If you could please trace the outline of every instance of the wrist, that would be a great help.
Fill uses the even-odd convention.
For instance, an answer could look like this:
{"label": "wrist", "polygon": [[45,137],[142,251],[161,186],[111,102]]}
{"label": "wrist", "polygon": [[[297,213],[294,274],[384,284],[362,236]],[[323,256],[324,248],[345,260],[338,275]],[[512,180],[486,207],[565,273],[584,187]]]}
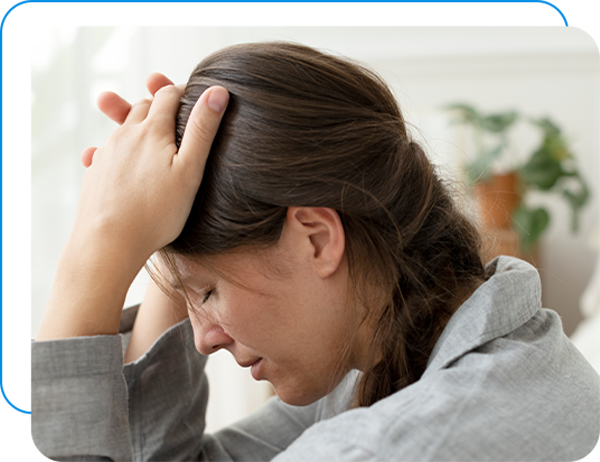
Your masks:
{"label": "wrist", "polygon": [[60,255],[58,268],[72,268],[85,273],[91,273],[97,277],[117,279],[127,290],[152,253],[141,251],[131,244],[113,239],[110,233],[96,232],[72,233]]}
{"label": "wrist", "polygon": [[133,225],[128,225],[122,220],[118,220],[114,217],[104,216],[98,214],[93,218],[85,217],[85,219],[77,220],[62,253],[69,255],[87,255],[91,260],[100,264],[112,264],[115,260],[124,271],[132,272],[134,277],[144,265],[156,249],[148,247],[143,236],[145,230],[137,229]]}
{"label": "wrist", "polygon": [[60,257],[50,298],[36,340],[44,340],[82,336],[105,335],[113,335],[118,333],[119,322],[127,291],[144,262],[129,256],[127,250],[112,246],[101,240],[88,239],[84,240],[70,238]]}

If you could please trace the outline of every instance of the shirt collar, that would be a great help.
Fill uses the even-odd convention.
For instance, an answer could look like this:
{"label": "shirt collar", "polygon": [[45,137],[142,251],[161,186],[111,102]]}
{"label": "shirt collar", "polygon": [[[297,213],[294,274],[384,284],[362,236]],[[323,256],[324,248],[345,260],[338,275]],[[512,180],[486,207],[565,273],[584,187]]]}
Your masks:
{"label": "shirt collar", "polygon": [[427,368],[423,376],[443,368],[470,351],[494,339],[507,335],[533,317],[537,310],[541,308],[541,284],[538,272],[533,266],[516,258],[501,256],[488,263],[496,267],[494,274],[475,291],[458,309],[451,318],[437,342],[429,359]]}

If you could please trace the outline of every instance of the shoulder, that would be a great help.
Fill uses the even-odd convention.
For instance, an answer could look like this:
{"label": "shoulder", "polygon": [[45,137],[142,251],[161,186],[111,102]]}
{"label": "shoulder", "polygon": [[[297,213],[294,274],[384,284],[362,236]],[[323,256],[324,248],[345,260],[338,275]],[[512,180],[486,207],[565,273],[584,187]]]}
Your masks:
{"label": "shoulder", "polygon": [[419,381],[370,407],[351,410],[312,426],[289,448],[289,457],[282,455],[282,460],[330,460],[576,460],[588,454],[598,441],[600,418],[600,384],[598,376],[563,334],[558,316],[552,311],[539,309],[532,318],[510,333],[480,345],[444,367],[427,373]]}

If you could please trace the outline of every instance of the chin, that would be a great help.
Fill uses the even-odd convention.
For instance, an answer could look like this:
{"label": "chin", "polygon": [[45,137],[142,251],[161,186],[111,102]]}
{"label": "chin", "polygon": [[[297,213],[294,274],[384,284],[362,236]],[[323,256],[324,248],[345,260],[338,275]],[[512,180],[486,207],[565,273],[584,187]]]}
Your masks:
{"label": "chin", "polygon": [[327,390],[323,390],[304,388],[297,388],[280,385],[279,386],[272,384],[276,394],[286,404],[294,406],[307,406],[314,403],[328,394]]}

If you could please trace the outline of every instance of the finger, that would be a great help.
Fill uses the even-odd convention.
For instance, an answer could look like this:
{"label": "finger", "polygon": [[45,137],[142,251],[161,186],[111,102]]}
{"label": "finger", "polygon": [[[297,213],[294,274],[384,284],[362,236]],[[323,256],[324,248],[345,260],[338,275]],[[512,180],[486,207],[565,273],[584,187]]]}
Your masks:
{"label": "finger", "polygon": [[94,154],[98,148],[94,147],[89,147],[85,149],[84,149],[80,155],[81,161],[84,167],[87,168],[91,166],[92,164]]}
{"label": "finger", "polygon": [[154,96],[157,91],[163,87],[169,85],[174,85],[174,83],[164,75],[155,71],[154,73],[149,74],[146,80],[146,85],[150,93]]}
{"label": "finger", "polygon": [[182,95],[182,91],[173,85],[167,85],[158,90],[156,93],[148,114],[148,120],[154,120],[159,121],[161,127],[162,127],[168,132],[174,132],[175,128],[175,122],[176,114],[180,104],[180,99]]}
{"label": "finger", "polygon": [[100,94],[97,99],[97,106],[105,115],[120,125],[124,123],[131,109],[132,105],[114,92],[107,91]]}
{"label": "finger", "polygon": [[[168,85],[175,85],[172,81],[162,74],[158,73],[153,73],[148,76],[146,84],[149,91],[154,96],[156,92],[161,88]],[[186,84],[178,84],[174,86],[182,92],[186,89]]]}
{"label": "finger", "polygon": [[229,94],[225,88],[218,86],[207,88],[196,103],[189,117],[177,157],[189,168],[198,173],[201,179],[204,166],[213,141],[218,129],[229,100]]}
{"label": "finger", "polygon": [[140,123],[144,121],[148,115],[152,103],[152,99],[144,98],[134,103],[125,121],[125,124],[136,124]]}

